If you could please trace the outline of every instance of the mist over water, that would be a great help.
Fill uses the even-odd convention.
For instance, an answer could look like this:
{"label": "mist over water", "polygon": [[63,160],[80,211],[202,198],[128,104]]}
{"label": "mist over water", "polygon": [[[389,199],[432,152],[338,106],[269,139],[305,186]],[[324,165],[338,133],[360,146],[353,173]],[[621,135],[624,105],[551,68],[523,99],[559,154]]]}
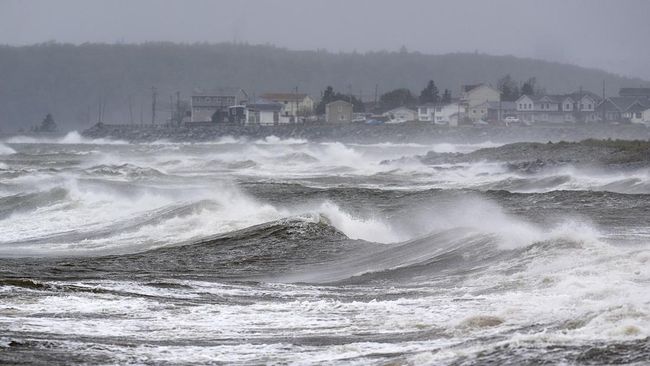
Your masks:
{"label": "mist over water", "polygon": [[303,140],[225,138],[209,143],[177,143],[162,141],[146,144],[87,139],[74,132],[62,138],[42,139],[15,137],[0,143],[0,363],[70,364],[75,363],[146,364],[191,363],[256,364],[298,363],[385,364],[514,364],[531,363],[642,364],[649,359],[650,313],[650,230],[646,219],[650,208],[648,169],[613,170],[567,166],[530,173],[510,169],[506,163],[484,160],[467,163],[424,164],[418,157],[432,151],[439,153],[467,153],[496,144],[371,144],[316,143]]}

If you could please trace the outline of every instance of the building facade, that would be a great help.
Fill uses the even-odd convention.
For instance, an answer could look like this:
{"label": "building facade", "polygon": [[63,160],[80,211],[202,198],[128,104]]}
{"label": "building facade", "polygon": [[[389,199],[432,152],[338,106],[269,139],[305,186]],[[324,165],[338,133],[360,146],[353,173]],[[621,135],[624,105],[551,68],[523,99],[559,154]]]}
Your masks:
{"label": "building facade", "polygon": [[328,103],[325,108],[326,110],[326,122],[331,123],[348,123],[352,121],[353,113],[353,104],[342,100],[332,102]]}
{"label": "building facade", "polygon": [[304,117],[312,115],[314,111],[314,101],[309,95],[300,93],[266,93],[261,95],[261,98],[270,102],[283,104],[283,113],[285,116],[300,117],[298,116]]}
{"label": "building facade", "polygon": [[501,99],[501,93],[497,90],[485,84],[477,84],[475,85],[466,85],[462,86],[461,90],[460,103],[463,107],[463,111],[466,117],[473,121],[477,121],[484,118],[488,110],[477,108],[478,106],[487,102],[499,102]]}
{"label": "building facade", "polygon": [[276,125],[289,123],[289,117],[283,115],[283,104],[279,103],[254,103],[246,105],[245,109],[246,117],[246,125]]}
{"label": "building facade", "polygon": [[418,118],[417,112],[409,108],[403,107],[399,107],[388,111],[381,115],[387,118],[387,123],[401,123],[409,121],[416,121]]}
{"label": "building facade", "polygon": [[576,122],[587,123],[595,122],[600,120],[597,110],[597,106],[600,101],[595,94],[587,92],[578,92],[564,95],[522,95],[515,103],[517,116],[525,123],[531,124],[534,123],[572,123]]}
{"label": "building facade", "polygon": [[228,117],[229,113],[228,108],[246,103],[248,98],[245,92],[241,89],[221,89],[206,91],[196,89],[192,95],[190,100],[191,116],[191,122],[229,122]]}

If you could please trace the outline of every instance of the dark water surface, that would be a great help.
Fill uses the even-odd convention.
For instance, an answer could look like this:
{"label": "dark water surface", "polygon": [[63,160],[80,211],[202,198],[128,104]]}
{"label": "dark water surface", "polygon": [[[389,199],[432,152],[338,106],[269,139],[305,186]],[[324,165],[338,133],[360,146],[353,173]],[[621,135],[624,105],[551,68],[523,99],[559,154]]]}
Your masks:
{"label": "dark water surface", "polygon": [[37,141],[19,137],[0,144],[0,364],[449,364],[453,365],[590,364],[647,364],[650,359],[650,174],[647,170],[597,171],[567,167],[530,174],[516,173],[500,162],[428,166],[411,157],[428,152],[466,152],[490,145],[404,144],[349,145],[269,138],[257,142],[226,138],[211,144],[128,144],[117,141],[85,140],[72,133],[61,140]]}

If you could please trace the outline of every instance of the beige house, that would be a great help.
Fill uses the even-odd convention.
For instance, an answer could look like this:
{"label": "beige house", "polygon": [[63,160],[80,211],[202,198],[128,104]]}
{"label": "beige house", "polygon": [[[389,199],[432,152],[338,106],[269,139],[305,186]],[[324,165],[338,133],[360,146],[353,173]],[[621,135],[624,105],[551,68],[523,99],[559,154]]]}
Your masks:
{"label": "beige house", "polygon": [[352,121],[353,113],[353,104],[342,100],[332,102],[328,103],[325,108],[326,112],[326,122],[331,123],[348,123]]}
{"label": "beige house", "polygon": [[283,106],[283,114],[286,116],[308,116],[313,114],[314,108],[314,102],[310,95],[298,93],[266,93],[261,95],[261,98],[270,102],[282,104]]}
{"label": "beige house", "polygon": [[486,118],[487,114],[487,108],[479,108],[487,102],[499,102],[501,94],[498,90],[484,84],[477,84],[475,85],[466,85],[462,87],[460,99],[460,104],[463,105],[466,116],[473,121],[475,121]]}
{"label": "beige house", "polygon": [[388,118],[387,123],[401,123],[409,121],[417,121],[417,113],[416,111],[406,107],[399,107],[388,111],[382,114],[382,116]]}

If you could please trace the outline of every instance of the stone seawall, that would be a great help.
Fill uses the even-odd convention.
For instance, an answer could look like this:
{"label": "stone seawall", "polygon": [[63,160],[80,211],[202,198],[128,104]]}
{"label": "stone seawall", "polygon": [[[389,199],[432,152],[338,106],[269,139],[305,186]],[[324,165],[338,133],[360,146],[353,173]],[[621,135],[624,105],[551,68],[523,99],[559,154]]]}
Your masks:
{"label": "stone seawall", "polygon": [[326,124],[322,123],[267,126],[215,125],[214,126],[188,127],[113,125],[106,124],[96,125],[81,133],[87,138],[108,138],[136,142],[150,142],[162,140],[177,142],[192,142],[211,141],[227,136],[255,140],[273,136],[284,139],[288,138],[303,139],[313,141],[332,141],[366,143],[392,142],[397,143],[432,143],[439,142],[462,143],[477,143],[491,141],[497,143],[505,143],[517,141],[576,141],[590,138],[607,139],[645,140],[650,139],[650,129],[642,125],[574,125],[517,127],[470,126],[454,127],[435,126],[430,123],[413,122],[401,124],[367,125],[359,123],[343,124]]}

